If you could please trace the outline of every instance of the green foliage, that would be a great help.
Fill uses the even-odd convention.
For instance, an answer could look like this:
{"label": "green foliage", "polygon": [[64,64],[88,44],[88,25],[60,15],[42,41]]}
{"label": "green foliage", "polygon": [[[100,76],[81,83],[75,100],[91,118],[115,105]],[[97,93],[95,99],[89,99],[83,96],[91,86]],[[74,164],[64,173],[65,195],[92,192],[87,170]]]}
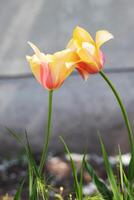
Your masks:
{"label": "green foliage", "polygon": [[[32,153],[28,138],[27,131],[25,131],[25,141],[23,137],[22,139],[14,130],[8,129],[9,133],[21,144],[22,144],[26,154],[28,162],[28,168],[29,186],[29,200],[37,200],[37,195],[41,196],[43,200],[44,200],[45,197],[45,200],[49,199],[48,198],[48,193],[47,195],[46,190],[44,190],[42,189],[47,187],[46,186],[44,179],[41,176],[39,172],[38,166],[37,165],[32,154]],[[19,187],[15,196],[15,200],[20,200],[21,193],[23,186],[23,184],[22,183]]]}
{"label": "green foliage", "polygon": [[130,162],[128,168],[128,179],[130,182],[130,184],[133,183],[134,179],[134,141],[132,138],[132,144],[131,157]]}
{"label": "green foliage", "polygon": [[[111,189],[109,189],[103,181],[99,179],[99,178],[94,171],[91,165],[86,162],[85,157],[84,155],[80,171],[80,180],[78,180],[77,174],[77,170],[68,147],[62,137],[60,137],[61,140],[68,155],[70,159],[72,170],[74,181],[74,190],[76,197],[77,200],[97,200],[95,199],[102,200],[132,200],[134,196],[134,188],[132,183],[127,176],[124,171],[122,162],[122,158],[121,153],[119,148],[119,179],[116,178],[112,169],[112,167],[108,159],[108,157],[103,143],[101,137],[100,140],[101,148],[105,165],[105,167],[107,174],[109,182],[109,185]],[[8,130],[13,137],[22,144],[25,150],[28,162],[28,166],[29,188],[29,200],[36,200],[41,198],[43,200],[48,200],[49,198],[49,187],[52,192],[52,186],[48,187],[44,179],[39,172],[39,169],[34,159],[29,142],[26,130],[25,133],[25,139],[18,136],[18,134],[13,131],[14,130],[9,129]],[[99,194],[95,195],[91,197],[88,196],[84,197],[83,192],[83,170],[85,166],[87,170],[96,186],[99,193]],[[18,188],[14,198],[14,200],[21,200],[21,195],[24,183],[24,181],[22,181]],[[59,193],[55,194],[55,198],[58,199],[63,200],[63,198]]]}
{"label": "green foliage", "polygon": [[76,199],[79,200],[83,200],[83,193],[82,189],[83,185],[82,182],[83,184],[83,177],[82,179],[83,175],[83,171],[84,161],[85,156],[84,155],[81,168],[80,177],[80,183],[78,180],[77,174],[77,170],[74,162],[71,156],[71,154],[68,147],[65,142],[63,138],[61,136],[60,138],[64,146],[65,150],[68,155],[70,159],[72,170],[74,181],[74,191],[75,189]]}
{"label": "green foliage", "polygon": [[91,196],[93,197],[86,196],[84,199],[85,200],[104,200],[104,199],[100,194],[96,194],[96,195]]}
{"label": "green foliage", "polygon": [[14,197],[14,200],[21,200],[21,195],[24,183],[24,179],[19,186]]}
{"label": "green foliage", "polygon": [[104,145],[101,138],[100,137],[100,141],[102,153],[105,165],[106,172],[108,177],[109,185],[111,189],[111,190],[103,183],[95,173],[91,165],[86,162],[88,161],[85,161],[85,165],[87,170],[96,186],[99,192],[104,200],[130,200],[134,199],[134,186],[128,178],[124,171],[122,161],[122,157],[120,149],[119,150],[118,160],[119,164],[119,177],[118,179],[116,178],[112,169],[112,167],[109,161],[108,156],[105,149]]}
{"label": "green foliage", "polygon": [[118,187],[118,184],[117,183],[113,172],[112,169],[110,162],[109,162],[107,154],[103,143],[101,139],[100,137],[100,139],[101,148],[102,152],[104,161],[106,170],[108,177],[109,182],[113,193],[113,200],[121,200],[123,199],[122,197],[122,193],[121,195],[120,191]]}
{"label": "green foliage", "polygon": [[56,193],[55,196],[54,194],[55,199],[60,200],[64,200],[62,196],[61,195]]}
{"label": "green foliage", "polygon": [[102,197],[101,198],[103,197],[104,200],[113,200],[113,196],[112,192],[108,189],[104,182],[99,179],[95,173],[91,165],[86,162],[88,161],[84,160],[85,164],[85,166],[94,183],[96,186]]}

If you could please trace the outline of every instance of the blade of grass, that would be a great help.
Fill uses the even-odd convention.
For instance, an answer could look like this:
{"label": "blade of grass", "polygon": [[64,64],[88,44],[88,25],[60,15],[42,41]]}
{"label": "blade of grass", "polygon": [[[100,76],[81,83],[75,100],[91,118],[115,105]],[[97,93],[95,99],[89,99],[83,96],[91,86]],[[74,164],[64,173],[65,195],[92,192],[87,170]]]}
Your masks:
{"label": "blade of grass", "polygon": [[[37,179],[41,179],[41,177],[39,173],[37,164],[36,164],[32,154],[31,148],[29,143],[27,131],[25,129],[26,143],[26,150],[28,159],[29,171],[28,176],[29,174],[29,189],[30,187],[29,195],[29,199],[32,200],[36,200],[37,198]],[[35,181],[33,177],[33,176],[35,175]]]}
{"label": "blade of grass", "polygon": [[99,194],[94,194],[94,195],[90,197],[91,196],[87,196],[82,200],[104,200],[102,196]]}
{"label": "blade of grass", "polygon": [[128,177],[130,181],[133,181],[134,179],[134,154],[131,154],[131,158],[128,168]]}
{"label": "blade of grass", "polygon": [[14,200],[21,200],[21,196],[24,183],[24,179],[19,186],[14,197]]}
{"label": "blade of grass", "polygon": [[120,147],[119,148],[119,166],[120,180],[121,190],[123,191],[124,190],[124,186],[123,173],[124,173],[122,161],[122,157]]}
{"label": "blade of grass", "polygon": [[71,164],[72,170],[74,181],[74,185],[75,189],[74,187],[76,194],[76,196],[78,200],[82,200],[82,198],[79,184],[77,176],[77,171],[73,160],[71,156],[71,154],[68,147],[65,142],[63,138],[60,136],[60,139],[63,144],[66,151],[69,156]]}
{"label": "blade of grass", "polygon": [[82,161],[80,172],[80,181],[79,185],[80,191],[80,195],[82,198],[83,194],[83,175],[84,165],[85,167],[84,162],[86,154],[84,154]]}
{"label": "blade of grass", "polygon": [[28,158],[30,158],[29,146],[28,141],[27,134],[26,132],[27,143],[28,145],[25,144],[23,140],[22,142],[22,138],[19,136],[18,135],[14,130],[7,128],[7,129],[11,136],[15,138],[23,147],[25,150],[28,161],[28,169],[29,183],[29,200],[31,196],[33,191],[33,166],[31,162],[29,161],[32,160]]}
{"label": "blade of grass", "polygon": [[[33,184],[32,189],[32,193],[30,197],[30,200],[37,200],[37,191],[40,191],[41,192],[42,198],[47,200],[48,199],[48,195],[45,190],[45,189],[43,191],[43,188],[46,188],[46,186],[45,182],[42,178],[40,172],[39,174],[39,169],[33,157],[30,145],[28,138],[28,135],[26,130],[25,132],[27,144],[27,148],[29,159],[29,161],[30,169],[34,168],[33,169],[30,173],[30,174],[34,173],[35,177],[35,180],[34,181],[30,180],[31,184]],[[40,186],[40,188],[37,187]],[[33,177],[32,178],[33,180]]]}
{"label": "blade of grass", "polygon": [[29,200],[32,195],[33,189],[33,171],[31,166],[29,162],[28,163],[28,170],[29,184]]}
{"label": "blade of grass", "polygon": [[[40,180],[41,180],[41,178],[38,167],[33,157],[30,145],[29,143],[27,131],[25,129],[25,134],[26,142],[25,144],[24,139],[22,142],[22,138],[14,131],[8,128],[7,129],[11,136],[15,138],[23,147],[25,150],[28,161],[28,169],[29,185],[29,200],[37,200],[37,187],[36,183],[37,179]],[[35,179],[34,177],[35,175]]]}
{"label": "blade of grass", "polygon": [[38,176],[39,180],[41,177],[38,170],[38,167],[33,157],[31,149],[28,138],[27,132],[25,130],[25,133],[27,145],[26,144],[27,150],[28,159],[30,162],[31,168],[35,169],[34,170],[34,172],[37,178]]}
{"label": "blade of grass", "polygon": [[105,183],[102,182],[95,173],[91,165],[86,162],[88,161],[84,160],[85,166],[88,172],[97,188],[99,192],[102,196],[104,200],[113,200],[113,193],[109,190],[105,184]]}
{"label": "blade of grass", "polygon": [[108,177],[109,183],[110,183],[113,194],[113,199],[116,200],[121,200],[122,198],[121,194],[118,188],[114,174],[112,170],[112,168],[108,159],[108,157],[103,143],[101,137],[99,137],[101,146],[102,153],[105,165],[106,170]]}
{"label": "blade of grass", "polygon": [[125,191],[124,195],[124,199],[131,200],[133,199],[133,195],[134,195],[131,185],[131,184],[127,178],[127,177],[124,171],[123,170],[123,174],[124,186],[124,191]]}
{"label": "blade of grass", "polygon": [[6,128],[9,134],[13,137],[23,146],[25,146],[24,141],[21,140],[24,139],[19,136],[21,135],[19,135],[12,129]]}

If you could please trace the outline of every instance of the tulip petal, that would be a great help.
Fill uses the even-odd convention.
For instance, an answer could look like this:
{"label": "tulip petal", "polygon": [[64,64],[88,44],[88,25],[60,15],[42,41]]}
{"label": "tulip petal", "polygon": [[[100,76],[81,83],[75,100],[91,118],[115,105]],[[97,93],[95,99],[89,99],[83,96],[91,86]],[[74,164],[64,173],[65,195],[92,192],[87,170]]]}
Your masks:
{"label": "tulip petal", "polygon": [[[58,83],[59,87],[61,83],[62,84],[65,79],[71,74],[75,67],[74,66],[78,59],[79,58],[75,52],[69,49],[67,49],[56,53],[52,56],[54,56],[54,62],[50,63],[50,67],[53,83],[57,85]],[[68,64],[68,68],[67,66]]]}
{"label": "tulip petal", "polygon": [[91,55],[93,55],[93,57],[96,51],[95,46],[92,44],[87,42],[83,42],[82,45],[82,47],[86,49],[90,54]]}
{"label": "tulip petal", "polygon": [[27,56],[27,60],[29,63],[32,71],[35,77],[43,87],[49,90],[51,90],[59,88],[67,77],[72,73],[75,68],[75,64],[78,62],[79,58],[79,57],[75,51],[71,49],[66,49],[62,51],[56,53],[52,55],[50,54],[44,55],[46,54],[41,53],[39,49],[33,44],[29,42],[30,46],[31,46],[35,53],[33,56]]}
{"label": "tulip petal", "polygon": [[35,77],[39,82],[41,85],[40,72],[40,62],[37,56],[35,55],[31,56],[26,56],[26,58],[30,65],[32,73],[33,73]]}
{"label": "tulip petal", "polygon": [[75,50],[79,47],[76,41],[75,39],[74,41],[73,37],[68,43],[66,48],[69,49]]}
{"label": "tulip petal", "polygon": [[82,48],[78,50],[78,54],[82,61],[88,63],[92,64],[93,65],[97,67],[95,68],[98,68],[97,64],[95,59],[97,59],[92,55],[91,55],[89,51],[87,49],[83,48]]}
{"label": "tulip petal", "polygon": [[94,44],[94,41],[91,36],[87,31],[82,28],[78,26],[74,29],[73,35],[73,39],[77,41],[80,46],[82,43],[83,42],[88,42]]}
{"label": "tulip petal", "polygon": [[39,49],[32,43],[28,41],[28,43],[31,47],[37,56],[40,56],[41,53]]}
{"label": "tulip petal", "polygon": [[44,87],[48,89],[49,90],[53,89],[54,86],[51,72],[49,64],[45,63],[42,63],[40,66],[40,71],[41,83],[43,86]]}
{"label": "tulip petal", "polygon": [[102,51],[100,49],[100,62],[101,66],[104,66],[105,62],[105,57]]}
{"label": "tulip petal", "polygon": [[98,48],[106,42],[110,40],[111,39],[113,39],[113,35],[109,32],[105,30],[101,30],[97,32],[96,35],[96,44]]}
{"label": "tulip petal", "polygon": [[87,78],[88,80],[89,74],[86,70],[80,68],[76,68],[79,73],[86,82]]}
{"label": "tulip petal", "polygon": [[97,66],[90,63],[87,63],[82,61],[78,63],[77,62],[77,67],[75,67],[85,71],[89,74],[94,74],[100,71],[102,67],[101,65],[99,69],[98,66],[96,67]]}
{"label": "tulip petal", "polygon": [[71,68],[79,62],[80,61],[75,61],[77,62],[66,62],[65,65],[67,69],[70,69]]}

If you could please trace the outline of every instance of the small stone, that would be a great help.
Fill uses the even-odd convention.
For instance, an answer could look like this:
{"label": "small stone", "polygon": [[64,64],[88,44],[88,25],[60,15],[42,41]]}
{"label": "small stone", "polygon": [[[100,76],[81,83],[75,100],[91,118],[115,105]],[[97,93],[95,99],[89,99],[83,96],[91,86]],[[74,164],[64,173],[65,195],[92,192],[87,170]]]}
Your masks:
{"label": "small stone", "polygon": [[86,183],[92,182],[91,181],[91,177],[88,172],[85,171],[83,174],[83,178]]}
{"label": "small stone", "polygon": [[70,167],[66,162],[61,159],[57,157],[54,157],[50,159],[47,161],[47,168],[50,173],[60,178],[63,178],[68,176],[70,172]]}

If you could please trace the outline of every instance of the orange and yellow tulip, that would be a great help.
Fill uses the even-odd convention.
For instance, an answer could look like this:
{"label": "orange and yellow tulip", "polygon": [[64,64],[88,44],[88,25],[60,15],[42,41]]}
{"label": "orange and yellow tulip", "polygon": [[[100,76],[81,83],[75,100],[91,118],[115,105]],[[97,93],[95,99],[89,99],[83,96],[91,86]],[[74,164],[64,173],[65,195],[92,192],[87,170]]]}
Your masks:
{"label": "orange and yellow tulip", "polygon": [[66,49],[62,51],[60,51],[52,55],[50,54],[46,54],[46,55],[39,50],[35,45],[30,42],[28,42],[34,51],[35,54],[32,56],[26,56],[27,60],[29,63],[33,74],[40,84],[45,88],[49,90],[53,90],[59,88],[67,77],[71,74],[75,67],[75,63],[77,62],[78,58],[77,54],[72,50],[70,49]]}
{"label": "orange and yellow tulip", "polygon": [[113,38],[113,36],[112,34],[105,30],[101,30],[96,33],[95,41],[88,32],[82,28],[78,26],[74,29],[74,30],[72,39],[69,42],[67,46],[67,49],[70,49],[75,50],[78,56],[79,57],[78,62],[76,67],[77,69],[84,79],[87,79],[90,73],[91,74],[98,73],[102,68],[104,65],[104,60],[105,62],[104,55],[100,49],[101,45]]}

